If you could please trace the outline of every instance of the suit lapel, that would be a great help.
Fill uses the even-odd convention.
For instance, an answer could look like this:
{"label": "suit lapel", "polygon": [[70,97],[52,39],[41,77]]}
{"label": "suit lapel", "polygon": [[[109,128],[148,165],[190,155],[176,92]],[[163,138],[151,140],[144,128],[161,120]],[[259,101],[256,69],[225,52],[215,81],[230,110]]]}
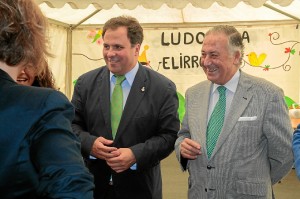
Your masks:
{"label": "suit lapel", "polygon": [[98,81],[96,86],[99,86],[99,92],[97,92],[98,97],[96,98],[98,99],[100,103],[98,104],[100,105],[99,109],[97,109],[95,106],[96,110],[98,110],[100,110],[103,115],[103,116],[105,123],[105,127],[106,125],[108,130],[109,128],[109,132],[107,132],[107,138],[108,138],[112,140],[113,139],[112,136],[110,113],[110,74],[108,69],[107,68],[103,69],[105,70],[101,75]]}
{"label": "suit lapel", "polygon": [[231,132],[233,128],[238,121],[239,117],[241,117],[242,114],[248,105],[253,95],[249,90],[251,88],[252,84],[250,80],[246,74],[242,72],[241,73],[241,74],[237,89],[232,102],[231,105],[229,112],[227,115],[226,119],[225,119],[223,128],[214,150],[212,156],[216,153],[225,141]]}
{"label": "suit lapel", "polygon": [[[206,136],[207,120],[209,102],[210,90],[212,83],[208,81],[203,85],[205,86],[201,86],[197,87],[198,91],[194,92],[195,96],[191,97],[190,105],[189,106],[189,112],[192,113],[189,117],[192,118],[196,118],[195,122],[194,120],[193,122],[196,126],[195,128],[197,132],[200,132],[192,135],[196,137],[191,138],[193,139],[200,143],[201,146],[206,146]],[[206,152],[206,147],[201,148],[205,149],[203,152],[207,153]]]}
{"label": "suit lapel", "polygon": [[147,91],[148,86],[147,77],[145,73],[145,68],[144,70],[143,66],[139,65],[139,68],[135,77],[128,97],[125,105],[117,133],[115,139],[115,140],[119,140],[118,139],[122,133],[119,132],[124,132],[124,131],[129,123],[129,121],[133,118],[137,108],[138,108],[141,101]]}

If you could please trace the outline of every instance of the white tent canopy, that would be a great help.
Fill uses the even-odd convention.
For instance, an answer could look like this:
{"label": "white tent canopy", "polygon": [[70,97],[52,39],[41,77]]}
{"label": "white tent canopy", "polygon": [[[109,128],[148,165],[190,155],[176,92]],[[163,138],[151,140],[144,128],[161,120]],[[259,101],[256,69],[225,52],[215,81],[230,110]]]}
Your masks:
{"label": "white tent canopy", "polygon": [[178,1],[172,0],[154,0],[150,1],[142,0],[109,0],[104,1],[88,0],[36,0],[47,17],[64,23],[73,25],[104,24],[109,18],[124,14],[129,14],[139,19],[140,23],[145,24],[150,23],[155,24],[160,23],[164,24],[169,23],[198,23],[221,22],[234,22],[280,20],[286,20],[295,19],[300,21],[300,0],[275,0],[271,1],[261,0],[244,1],[238,0],[221,0],[217,1],[213,0],[198,1],[188,0],[182,0]]}
{"label": "white tent canopy", "polygon": [[[45,2],[50,6],[59,8],[64,6],[65,3],[69,3],[73,8],[84,8],[91,4],[98,8],[109,9],[116,3],[124,9],[133,9],[140,5],[146,8],[154,9],[158,9],[162,4],[167,4],[171,8],[176,8],[180,9],[185,7],[189,3],[194,4],[192,5],[196,7],[207,8],[217,1],[213,0],[204,0],[206,1],[196,0],[152,0],[153,1],[145,0],[110,0],[112,1],[104,0],[48,0],[37,0],[38,3]],[[244,2],[255,7],[259,7],[263,5],[267,0],[217,0],[219,4],[229,8],[236,6],[240,2]],[[286,6],[290,4],[293,0],[272,0],[272,2],[281,6]]]}
{"label": "white tent canopy", "polygon": [[[187,4],[191,3],[194,7],[206,8],[210,7],[213,3],[217,2],[221,5],[225,7],[231,8],[236,6],[239,2],[243,2],[250,5],[254,7],[261,7],[267,0],[217,0],[219,1],[213,0],[204,0],[206,1],[196,0],[151,0],[153,1],[145,0],[109,0],[111,1],[105,0],[36,0],[37,3],[45,2],[51,7],[61,8],[67,3],[71,5],[74,8],[81,8],[81,9],[85,8],[89,5],[92,4],[99,9],[110,9],[113,5],[117,4],[123,9],[133,9],[140,5],[146,8],[153,9],[157,9],[163,5],[161,4],[166,4],[168,7],[181,9],[185,7]],[[282,6],[287,6],[294,0],[272,0],[273,3]]]}
{"label": "white tent canopy", "polygon": [[[109,19],[116,16],[124,15],[129,15],[138,19],[142,26],[149,28],[156,29],[164,28],[169,29],[184,28],[189,30],[192,28],[210,27],[214,24],[227,23],[240,26],[251,27],[256,24],[276,26],[280,25],[293,24],[297,25],[300,21],[300,0],[204,0],[133,0],[35,0],[39,5],[44,14],[49,18],[52,29],[51,37],[52,47],[55,51],[55,58],[50,60],[50,64],[57,80],[58,85],[65,94],[70,97],[72,92],[74,77],[74,66],[84,68],[83,73],[92,68],[85,67],[89,64],[85,60],[78,66],[77,59],[74,55],[73,47],[75,47],[81,42],[83,33],[79,33],[83,29],[101,29],[102,25]],[[101,50],[93,47],[83,51],[87,54],[94,56],[101,54]],[[296,89],[297,95],[300,95],[298,88],[300,88],[300,82]],[[80,49],[90,44],[80,44],[82,46],[75,49]],[[292,93],[295,89],[290,91]],[[77,36],[81,34],[81,37]]]}

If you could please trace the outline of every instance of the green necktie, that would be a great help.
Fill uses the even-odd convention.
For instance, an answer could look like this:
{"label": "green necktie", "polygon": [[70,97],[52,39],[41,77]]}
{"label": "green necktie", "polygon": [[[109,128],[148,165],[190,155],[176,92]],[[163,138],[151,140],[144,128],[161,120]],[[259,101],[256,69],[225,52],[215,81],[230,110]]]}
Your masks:
{"label": "green necktie", "polygon": [[217,89],[219,93],[219,99],[215,106],[213,111],[210,117],[207,128],[207,139],[206,143],[207,147],[207,153],[209,159],[214,149],[218,139],[220,133],[223,126],[226,108],[226,87],[222,86],[219,86]]}
{"label": "green necktie", "polygon": [[112,135],[114,139],[119,125],[119,123],[122,115],[123,107],[123,93],[121,83],[125,80],[125,76],[116,76],[115,74],[116,80],[115,86],[114,88],[111,99],[111,119]]}

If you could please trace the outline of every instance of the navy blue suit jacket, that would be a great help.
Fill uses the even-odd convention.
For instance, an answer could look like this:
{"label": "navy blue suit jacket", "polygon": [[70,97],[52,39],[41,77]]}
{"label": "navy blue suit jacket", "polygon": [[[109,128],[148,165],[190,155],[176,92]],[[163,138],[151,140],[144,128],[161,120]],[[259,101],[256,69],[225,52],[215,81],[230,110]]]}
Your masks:
{"label": "navy blue suit jacket", "polygon": [[92,176],[85,167],[80,152],[80,143],[71,128],[71,121],[74,116],[74,108],[65,96],[60,92],[50,89],[18,85],[8,74],[0,70],[0,174],[0,199],[27,198],[33,199],[40,198],[70,198],[91,199],[93,194],[92,191],[94,186]]}
{"label": "navy blue suit jacket", "polygon": [[137,170],[133,170],[129,169],[118,174],[113,172],[104,160],[97,159],[95,160],[89,159],[91,149],[94,142],[97,137],[101,136],[107,139],[113,140],[110,119],[110,72],[106,66],[91,71],[81,76],[77,81],[72,100],[75,107],[75,119],[73,122],[73,131],[80,136],[82,145],[82,151],[87,161],[88,166],[95,178],[95,197],[102,198],[108,186],[111,174],[113,179],[115,191],[118,198],[127,199],[162,199],[162,186],[161,179],[160,160],[166,157],[173,151],[175,142],[180,125],[177,112],[178,106],[178,101],[175,84],[164,76],[150,69],[140,65],[136,75],[124,108],[122,116],[114,142],[114,146],[120,148],[130,148],[134,154],[137,162]]}

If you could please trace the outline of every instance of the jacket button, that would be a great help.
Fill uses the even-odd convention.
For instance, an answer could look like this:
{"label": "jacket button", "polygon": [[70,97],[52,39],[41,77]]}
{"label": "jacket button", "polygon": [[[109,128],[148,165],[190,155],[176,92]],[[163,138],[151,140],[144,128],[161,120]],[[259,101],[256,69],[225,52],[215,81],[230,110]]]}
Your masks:
{"label": "jacket button", "polygon": [[208,164],[207,169],[211,170],[209,169],[213,168],[209,165]]}

